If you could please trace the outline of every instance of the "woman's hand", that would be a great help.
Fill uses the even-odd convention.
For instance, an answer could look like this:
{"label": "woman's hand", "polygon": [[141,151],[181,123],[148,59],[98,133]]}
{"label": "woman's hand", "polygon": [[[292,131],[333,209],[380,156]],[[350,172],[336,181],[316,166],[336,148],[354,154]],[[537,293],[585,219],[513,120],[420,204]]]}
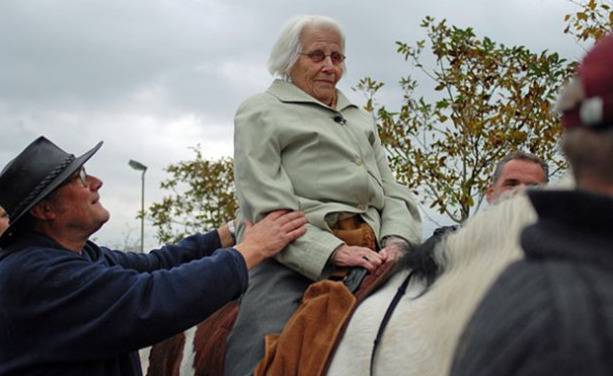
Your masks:
{"label": "woman's hand", "polygon": [[409,245],[407,241],[402,238],[395,236],[389,236],[384,239],[384,248],[380,250],[379,254],[387,261],[397,260],[409,251]]}
{"label": "woman's hand", "polygon": [[217,229],[218,234],[222,248],[226,248],[231,247],[235,245],[235,235],[230,228],[230,226],[234,227],[235,219],[234,219],[229,222],[223,225]]}
{"label": "woman's hand", "polygon": [[382,264],[385,260],[381,255],[368,248],[364,247],[344,245],[340,245],[334,252],[332,256],[332,261],[334,265],[341,267],[353,267],[357,266],[365,268],[369,271],[372,272]]}
{"label": "woman's hand", "polygon": [[291,212],[287,210],[278,210],[270,213],[265,217],[254,225],[250,221],[245,221],[246,228],[243,241],[234,248],[244,256],[248,269],[250,269],[258,264],[265,259],[275,255],[296,239],[306,233],[306,226],[307,220],[302,212]]}

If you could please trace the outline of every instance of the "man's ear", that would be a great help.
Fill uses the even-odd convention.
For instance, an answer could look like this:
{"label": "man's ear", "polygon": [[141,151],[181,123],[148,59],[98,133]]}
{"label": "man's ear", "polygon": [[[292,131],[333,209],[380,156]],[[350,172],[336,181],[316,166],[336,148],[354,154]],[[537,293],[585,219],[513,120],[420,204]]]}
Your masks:
{"label": "man's ear", "polygon": [[56,215],[52,204],[47,200],[43,200],[30,209],[30,214],[35,218],[43,221],[55,219]]}

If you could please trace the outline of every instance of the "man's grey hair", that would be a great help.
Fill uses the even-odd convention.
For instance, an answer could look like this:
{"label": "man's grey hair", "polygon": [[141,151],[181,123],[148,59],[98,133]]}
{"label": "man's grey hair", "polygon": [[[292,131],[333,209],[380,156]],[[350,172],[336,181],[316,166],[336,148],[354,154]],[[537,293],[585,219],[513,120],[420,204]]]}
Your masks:
{"label": "man's grey hair", "polygon": [[520,160],[532,162],[540,165],[544,172],[545,178],[545,183],[549,183],[549,168],[546,162],[541,158],[533,154],[527,152],[521,151],[515,151],[505,155],[497,164],[495,168],[494,172],[492,176],[492,184],[495,184],[500,177],[505,164],[513,160]]}
{"label": "man's grey hair", "polygon": [[562,145],[566,158],[570,165],[577,184],[580,186],[582,181],[587,178],[603,182],[607,184],[613,184],[613,129],[606,129],[599,131],[595,131],[582,128],[574,128],[565,131],[562,141]]}
{"label": "man's grey hair", "polygon": [[[329,17],[317,15],[302,15],[290,19],[284,26],[272,50],[267,64],[269,72],[275,77],[289,81],[289,74],[293,66],[298,59],[299,53],[303,52],[300,38],[303,31],[306,27],[325,28],[330,28],[337,32],[341,40],[341,54],[345,52],[345,37],[338,22]],[[345,64],[344,61],[341,65],[342,72],[345,73]]]}

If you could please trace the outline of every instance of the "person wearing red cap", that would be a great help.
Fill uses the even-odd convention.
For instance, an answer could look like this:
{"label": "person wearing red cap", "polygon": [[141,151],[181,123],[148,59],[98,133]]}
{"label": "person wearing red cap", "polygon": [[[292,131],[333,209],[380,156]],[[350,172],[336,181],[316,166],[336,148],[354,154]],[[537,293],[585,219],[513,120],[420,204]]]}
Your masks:
{"label": "person wearing red cap", "polygon": [[235,246],[227,229],[192,235],[174,245],[168,245],[147,254],[114,251],[88,240],[109,218],[109,212],[100,204],[101,179],[85,172],[83,166],[101,146],[101,142],[80,157],[69,154],[44,137],[38,137],[0,172],[0,204],[9,215],[10,225],[0,238],[0,375],[127,375],[142,375],[137,350],[155,343],[193,326],[246,290],[248,283],[248,270],[277,253],[290,242],[304,234],[306,220],[301,212],[273,211],[253,226],[249,222],[242,242]]}
{"label": "person wearing red cap", "polygon": [[557,108],[561,113],[564,130],[562,145],[576,182],[576,189],[564,191],[531,191],[527,193],[539,217],[538,221],[521,232],[521,243],[526,258],[509,266],[492,286],[467,325],[457,347],[450,375],[498,375],[613,375],[613,68],[613,34],[600,40],[578,66],[576,78],[562,91]]}

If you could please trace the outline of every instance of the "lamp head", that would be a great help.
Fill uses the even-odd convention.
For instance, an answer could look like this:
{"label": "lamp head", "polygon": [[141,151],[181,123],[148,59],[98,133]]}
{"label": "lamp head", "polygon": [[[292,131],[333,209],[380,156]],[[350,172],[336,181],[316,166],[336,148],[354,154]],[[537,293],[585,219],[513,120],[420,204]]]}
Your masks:
{"label": "lamp head", "polygon": [[148,167],[143,164],[134,160],[129,160],[129,166],[136,170],[142,171],[146,171]]}

